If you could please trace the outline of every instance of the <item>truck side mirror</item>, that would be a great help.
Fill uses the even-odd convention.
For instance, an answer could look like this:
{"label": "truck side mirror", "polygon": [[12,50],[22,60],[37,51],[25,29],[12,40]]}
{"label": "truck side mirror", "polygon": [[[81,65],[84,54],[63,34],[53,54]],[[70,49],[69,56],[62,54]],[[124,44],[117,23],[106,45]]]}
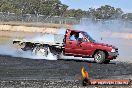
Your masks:
{"label": "truck side mirror", "polygon": [[101,39],[102,40],[103,40],[102,36]]}

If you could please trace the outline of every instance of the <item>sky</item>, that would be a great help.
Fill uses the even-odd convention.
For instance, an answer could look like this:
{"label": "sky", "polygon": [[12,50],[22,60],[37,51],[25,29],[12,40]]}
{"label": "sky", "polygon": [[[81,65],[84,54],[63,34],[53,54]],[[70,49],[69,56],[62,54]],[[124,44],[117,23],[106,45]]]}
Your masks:
{"label": "sky", "polygon": [[88,10],[90,8],[97,8],[103,5],[109,5],[117,8],[121,8],[125,13],[130,12],[132,12],[132,0],[60,0],[62,3],[67,5],[70,7],[67,9],[77,9]]}

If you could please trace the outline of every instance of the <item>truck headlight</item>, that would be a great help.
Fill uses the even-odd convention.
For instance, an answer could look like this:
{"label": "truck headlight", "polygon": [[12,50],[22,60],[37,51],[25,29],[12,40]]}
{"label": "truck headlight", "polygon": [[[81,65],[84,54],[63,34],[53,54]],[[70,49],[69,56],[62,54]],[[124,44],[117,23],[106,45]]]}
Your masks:
{"label": "truck headlight", "polygon": [[112,49],[111,52],[116,52],[116,50],[114,49]]}

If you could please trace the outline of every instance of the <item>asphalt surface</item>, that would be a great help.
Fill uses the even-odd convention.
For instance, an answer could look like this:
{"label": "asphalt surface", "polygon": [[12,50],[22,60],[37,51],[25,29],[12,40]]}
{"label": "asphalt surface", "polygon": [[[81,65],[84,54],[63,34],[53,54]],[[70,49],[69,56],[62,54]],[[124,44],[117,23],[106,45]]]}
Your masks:
{"label": "asphalt surface", "polygon": [[[131,63],[119,62],[111,62],[108,64],[99,64],[92,62],[77,61],[73,60],[69,61],[63,60],[55,60],[53,61],[49,60],[45,60],[22,58],[14,57],[10,56],[0,55],[0,82],[1,86],[8,87],[19,86],[18,88],[21,86],[31,87],[35,86],[41,86],[40,88],[42,88],[42,86],[52,86],[58,85],[59,87],[64,86],[62,87],[70,86],[74,87],[80,86],[82,81],[81,77],[81,68],[83,67],[88,71],[90,80],[91,79],[131,79],[132,77],[132,65]],[[33,87],[35,88],[37,87]],[[30,85],[31,84],[33,85]]]}

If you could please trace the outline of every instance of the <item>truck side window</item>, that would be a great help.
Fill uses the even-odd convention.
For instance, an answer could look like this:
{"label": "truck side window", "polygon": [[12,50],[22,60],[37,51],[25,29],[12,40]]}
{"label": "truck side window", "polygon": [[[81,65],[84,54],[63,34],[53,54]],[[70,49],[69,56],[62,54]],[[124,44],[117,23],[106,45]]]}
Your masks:
{"label": "truck side window", "polygon": [[79,38],[83,38],[83,36],[80,32],[79,34]]}
{"label": "truck side window", "polygon": [[79,33],[79,38],[81,38],[83,42],[86,42],[87,41],[82,34],[83,33]]}
{"label": "truck side window", "polygon": [[71,42],[72,41],[76,41],[78,38],[79,34],[75,32],[71,32],[70,37]]}

